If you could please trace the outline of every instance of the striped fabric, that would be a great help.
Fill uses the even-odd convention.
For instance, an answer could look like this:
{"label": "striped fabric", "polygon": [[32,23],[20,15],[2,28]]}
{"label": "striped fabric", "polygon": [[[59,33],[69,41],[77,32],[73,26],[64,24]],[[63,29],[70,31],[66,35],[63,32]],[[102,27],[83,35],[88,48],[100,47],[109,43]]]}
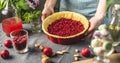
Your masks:
{"label": "striped fabric", "polygon": [[60,11],[71,11],[83,14],[84,15],[89,19],[90,18],[95,14],[98,4],[99,0],[61,0],[60,3]]}

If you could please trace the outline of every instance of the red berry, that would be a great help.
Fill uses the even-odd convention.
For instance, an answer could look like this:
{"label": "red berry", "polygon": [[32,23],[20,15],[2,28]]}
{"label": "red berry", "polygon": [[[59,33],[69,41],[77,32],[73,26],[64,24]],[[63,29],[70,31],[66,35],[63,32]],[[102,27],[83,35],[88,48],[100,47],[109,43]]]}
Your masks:
{"label": "red berry", "polygon": [[48,56],[52,56],[53,53],[51,48],[49,47],[47,47],[43,49],[43,53]]}
{"label": "red berry", "polygon": [[82,48],[81,52],[82,56],[86,56],[84,57],[90,56],[90,50],[87,48]]}
{"label": "red berry", "polygon": [[26,37],[22,37],[22,40],[21,38],[20,43],[26,43],[27,41],[27,37],[25,36]]}
{"label": "red berry", "polygon": [[7,50],[3,50],[0,52],[0,56],[4,59],[7,59],[9,56],[9,51]]}
{"label": "red berry", "polygon": [[15,41],[13,41],[15,46],[18,50],[23,50],[26,46],[27,40],[27,36],[18,36],[12,39]]}
{"label": "red berry", "polygon": [[49,24],[48,31],[48,32],[55,35],[64,36],[68,36],[73,35],[79,33],[84,30],[84,28],[83,24],[78,21],[70,19],[62,18],[60,19],[59,19],[54,22],[50,25]]}
{"label": "red berry", "polygon": [[12,41],[10,40],[5,40],[4,42],[4,46],[8,47],[8,48],[12,47]]}

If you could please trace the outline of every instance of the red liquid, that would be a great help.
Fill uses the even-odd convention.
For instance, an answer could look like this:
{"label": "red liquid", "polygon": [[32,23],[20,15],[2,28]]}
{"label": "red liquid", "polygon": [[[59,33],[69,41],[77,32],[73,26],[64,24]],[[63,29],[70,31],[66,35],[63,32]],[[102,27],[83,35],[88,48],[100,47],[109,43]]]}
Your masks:
{"label": "red liquid", "polygon": [[13,18],[8,18],[3,20],[2,23],[2,28],[3,30],[6,34],[7,35],[9,36],[10,34],[10,32],[14,31],[12,30],[22,29],[22,23],[21,19],[20,19],[16,17],[11,17]]}

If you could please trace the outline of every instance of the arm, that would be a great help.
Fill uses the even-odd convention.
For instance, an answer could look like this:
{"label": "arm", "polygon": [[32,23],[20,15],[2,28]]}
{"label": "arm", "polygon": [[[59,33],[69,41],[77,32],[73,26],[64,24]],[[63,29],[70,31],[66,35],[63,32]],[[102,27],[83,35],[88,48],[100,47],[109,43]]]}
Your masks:
{"label": "arm", "polygon": [[94,17],[98,18],[97,19],[97,22],[101,22],[99,24],[101,23],[106,15],[106,8],[107,10],[106,0],[100,0],[98,6],[97,10]]}
{"label": "arm", "polygon": [[92,36],[88,34],[92,34],[90,33],[95,30],[101,23],[106,15],[106,8],[107,10],[106,5],[106,0],[99,0],[99,4],[98,5],[97,10],[94,16],[89,20],[90,24],[90,29],[89,27],[87,34],[89,35],[87,36]]}
{"label": "arm", "polygon": [[41,17],[42,21],[48,16],[52,14],[53,12],[54,14],[54,8],[57,1],[58,0],[46,0],[43,11],[42,12],[42,16]]}

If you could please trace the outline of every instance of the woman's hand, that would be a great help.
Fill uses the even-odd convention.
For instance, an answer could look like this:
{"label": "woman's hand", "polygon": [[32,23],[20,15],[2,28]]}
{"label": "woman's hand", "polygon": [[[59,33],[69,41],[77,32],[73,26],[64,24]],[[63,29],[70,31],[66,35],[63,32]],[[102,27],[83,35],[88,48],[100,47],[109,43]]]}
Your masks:
{"label": "woman's hand", "polygon": [[53,13],[54,13],[54,8],[57,1],[58,0],[46,0],[43,11],[42,12],[41,20],[43,21],[45,18]]}
{"label": "woman's hand", "polygon": [[95,17],[93,17],[89,20],[90,24],[90,26],[87,32],[88,34],[95,30],[101,23],[101,21],[99,21],[97,17],[93,16]]}
{"label": "woman's hand", "polygon": [[42,16],[41,17],[42,21],[48,16],[52,14],[53,12],[54,14],[54,9],[50,7],[46,8],[44,8],[42,12]]}
{"label": "woman's hand", "polygon": [[87,38],[91,37],[96,28],[98,27],[101,22],[102,21],[98,21],[97,17],[93,16],[95,17],[93,17],[89,20],[90,24],[90,25],[87,31],[84,36],[83,40],[87,39]]}
{"label": "woman's hand", "polygon": [[96,28],[100,25],[106,15],[106,0],[99,0],[99,2],[96,13],[95,14],[89,21],[90,22],[90,26],[86,34],[85,35],[84,39],[86,39],[90,37],[93,33]]}

